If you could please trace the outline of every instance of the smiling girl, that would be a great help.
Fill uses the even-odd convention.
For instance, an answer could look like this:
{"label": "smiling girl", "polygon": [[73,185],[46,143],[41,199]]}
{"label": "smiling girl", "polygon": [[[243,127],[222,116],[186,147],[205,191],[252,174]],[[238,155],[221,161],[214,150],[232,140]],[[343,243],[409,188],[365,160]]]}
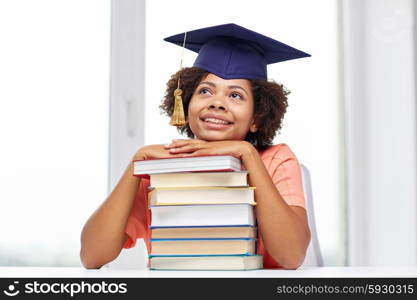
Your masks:
{"label": "smiling girl", "polygon": [[[138,238],[143,238],[150,250],[150,211],[147,207],[147,190],[150,181],[133,176],[133,161],[147,159],[167,157],[186,157],[204,155],[232,155],[240,159],[248,172],[249,185],[255,186],[256,214],[258,230],[257,254],[263,255],[264,268],[277,268],[296,269],[302,264],[310,238],[299,165],[296,157],[286,144],[272,145],[273,139],[281,127],[287,104],[288,91],[281,85],[266,79],[266,64],[310,55],[274,40],[234,24],[227,24],[187,32],[188,48],[199,53],[193,68],[180,69],[168,82],[166,95],[160,107],[169,117],[173,114],[175,101],[173,95],[180,79],[186,123],[178,128],[181,133],[186,134],[189,139],[174,140],[168,145],[151,145],[140,148],[133,156],[124,174],[112,192],[85,224],[81,237],[81,260],[86,268],[98,268],[115,259],[123,248],[132,248]],[[180,45],[184,39],[184,34],[170,37],[167,41]]]}

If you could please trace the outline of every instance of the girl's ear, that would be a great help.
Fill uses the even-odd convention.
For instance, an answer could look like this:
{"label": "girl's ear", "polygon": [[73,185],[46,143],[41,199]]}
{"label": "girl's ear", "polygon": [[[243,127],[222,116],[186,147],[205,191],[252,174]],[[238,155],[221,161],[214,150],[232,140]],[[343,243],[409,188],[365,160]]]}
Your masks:
{"label": "girl's ear", "polygon": [[249,129],[250,129],[250,132],[254,133],[258,130],[255,122],[255,119],[253,119],[252,123]]}

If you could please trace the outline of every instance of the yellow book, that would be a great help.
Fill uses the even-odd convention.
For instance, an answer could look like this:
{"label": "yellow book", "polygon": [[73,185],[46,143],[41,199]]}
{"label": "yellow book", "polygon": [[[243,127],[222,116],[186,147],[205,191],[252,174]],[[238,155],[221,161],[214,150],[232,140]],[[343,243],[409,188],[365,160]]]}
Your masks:
{"label": "yellow book", "polygon": [[255,244],[256,240],[252,238],[239,238],[217,239],[156,239],[152,238],[151,241],[152,246],[151,255],[226,255],[249,255],[255,253]]}
{"label": "yellow book", "polygon": [[243,238],[256,238],[257,232],[256,227],[250,226],[225,226],[223,227],[169,227],[151,228],[152,238],[166,239],[179,238],[234,238],[238,237]]}

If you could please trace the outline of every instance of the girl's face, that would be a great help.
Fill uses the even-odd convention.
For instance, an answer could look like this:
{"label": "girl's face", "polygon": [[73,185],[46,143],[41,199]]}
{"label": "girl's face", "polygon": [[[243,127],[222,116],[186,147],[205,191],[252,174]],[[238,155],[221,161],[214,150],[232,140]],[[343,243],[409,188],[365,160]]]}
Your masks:
{"label": "girl's face", "polygon": [[254,103],[250,81],[243,79],[234,79],[226,80],[210,73],[204,78],[200,82],[193,94],[188,107],[188,119],[189,125],[196,138],[208,141],[227,140],[244,140],[249,130],[255,133],[256,129],[253,116],[254,108]]}

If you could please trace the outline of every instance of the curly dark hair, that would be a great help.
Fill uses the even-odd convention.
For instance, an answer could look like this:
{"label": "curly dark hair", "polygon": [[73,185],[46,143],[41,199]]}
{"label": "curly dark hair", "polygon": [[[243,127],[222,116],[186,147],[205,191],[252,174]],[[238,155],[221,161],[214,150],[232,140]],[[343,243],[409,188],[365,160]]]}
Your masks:
{"label": "curly dark hair", "polygon": [[[290,92],[284,86],[273,81],[249,79],[251,85],[254,98],[254,114],[257,131],[253,133],[249,131],[245,139],[261,151],[271,145],[276,133],[280,131],[282,125],[282,121],[288,105],[287,100],[287,96]],[[173,112],[175,100],[174,95],[174,91],[177,87],[178,82],[178,78],[180,78],[185,117],[187,118],[189,101],[198,85],[209,73],[205,70],[194,67],[182,69],[173,75],[167,84],[166,93],[160,106],[161,112],[171,117]],[[190,138],[195,138],[188,123],[177,130],[182,134],[186,134]]]}

